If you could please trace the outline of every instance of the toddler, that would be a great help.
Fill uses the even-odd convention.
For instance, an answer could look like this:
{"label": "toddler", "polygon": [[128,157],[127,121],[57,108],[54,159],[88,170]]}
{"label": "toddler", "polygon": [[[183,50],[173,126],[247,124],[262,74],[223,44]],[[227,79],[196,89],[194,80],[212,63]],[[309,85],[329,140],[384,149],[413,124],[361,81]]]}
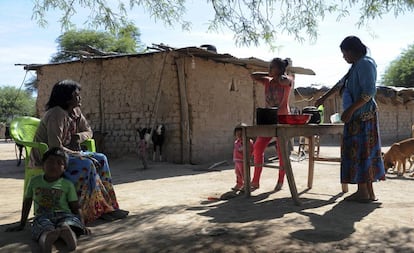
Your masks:
{"label": "toddler", "polygon": [[[242,127],[246,125],[243,123],[237,125],[234,130],[234,134],[235,138],[233,152],[233,159],[235,166],[236,181],[236,185],[230,189],[236,192],[241,191],[243,191],[244,187],[244,180],[243,159],[243,148],[242,131]],[[249,139],[249,155],[251,156],[253,152],[253,140]]]}

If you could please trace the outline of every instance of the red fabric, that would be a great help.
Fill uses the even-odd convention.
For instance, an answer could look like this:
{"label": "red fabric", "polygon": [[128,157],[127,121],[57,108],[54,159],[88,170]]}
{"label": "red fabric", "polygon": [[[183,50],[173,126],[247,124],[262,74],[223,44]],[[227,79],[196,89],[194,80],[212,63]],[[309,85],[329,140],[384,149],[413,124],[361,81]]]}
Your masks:
{"label": "red fabric", "polygon": [[278,83],[280,82],[271,83],[271,79],[265,79],[267,80],[263,82],[263,84],[265,88],[265,93],[266,107],[270,107],[277,106],[278,108],[278,114],[289,114],[290,110],[289,105],[289,97],[291,89],[291,85],[282,85]]}
{"label": "red fabric", "polygon": [[[272,137],[257,137],[256,141],[254,144],[254,161],[255,165],[254,174],[251,184],[253,185],[251,186],[259,186],[260,179],[263,167],[264,159],[264,153],[265,149],[271,141]],[[284,163],[281,156],[279,145],[278,141],[276,141],[275,149],[278,154],[279,158],[279,165],[280,167],[279,172],[278,183],[282,183],[284,182],[285,170],[283,169]]]}
{"label": "red fabric", "polygon": [[[236,183],[236,187],[240,188],[244,185],[244,181],[243,160],[243,143],[241,138],[237,138],[234,143],[233,154],[233,160],[235,164]],[[253,144],[253,140],[249,140],[249,155],[251,156],[253,153],[253,149],[254,145]]]}

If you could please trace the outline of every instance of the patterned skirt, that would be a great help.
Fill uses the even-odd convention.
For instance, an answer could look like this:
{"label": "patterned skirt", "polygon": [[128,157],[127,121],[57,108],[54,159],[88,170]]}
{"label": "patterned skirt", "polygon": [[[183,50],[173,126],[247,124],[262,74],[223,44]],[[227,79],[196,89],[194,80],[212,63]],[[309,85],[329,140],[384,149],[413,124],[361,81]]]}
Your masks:
{"label": "patterned skirt", "polygon": [[385,172],[383,160],[381,154],[381,142],[379,133],[378,116],[376,112],[362,115],[364,116],[344,124],[341,160],[341,183],[348,183],[353,184],[374,182],[380,180],[385,180]]}
{"label": "patterned skirt", "polygon": [[68,169],[64,172],[64,177],[74,183],[77,193],[81,210],[85,223],[88,223],[94,221],[99,218],[102,214],[111,212],[119,208],[114,189],[112,184],[112,180],[108,161],[105,155],[100,153],[84,152],[82,157],[70,156]]}

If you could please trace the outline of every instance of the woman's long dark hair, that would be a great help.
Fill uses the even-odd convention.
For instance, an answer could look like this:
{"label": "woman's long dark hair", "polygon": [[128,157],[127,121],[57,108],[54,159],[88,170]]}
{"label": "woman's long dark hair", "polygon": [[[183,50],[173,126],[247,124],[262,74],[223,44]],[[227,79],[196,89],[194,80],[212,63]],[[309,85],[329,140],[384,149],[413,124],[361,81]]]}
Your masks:
{"label": "woman's long dark hair", "polygon": [[73,97],[73,92],[77,90],[81,90],[81,86],[78,82],[71,80],[63,80],[58,82],[53,86],[53,87],[49,100],[46,105],[46,110],[47,110],[56,106],[60,106],[64,110],[68,109],[68,103]]}
{"label": "woman's long dark hair", "polygon": [[354,53],[357,56],[361,57],[366,55],[367,53],[367,48],[358,37],[354,36],[348,36],[342,41],[340,45],[340,49],[343,51],[350,51]]}

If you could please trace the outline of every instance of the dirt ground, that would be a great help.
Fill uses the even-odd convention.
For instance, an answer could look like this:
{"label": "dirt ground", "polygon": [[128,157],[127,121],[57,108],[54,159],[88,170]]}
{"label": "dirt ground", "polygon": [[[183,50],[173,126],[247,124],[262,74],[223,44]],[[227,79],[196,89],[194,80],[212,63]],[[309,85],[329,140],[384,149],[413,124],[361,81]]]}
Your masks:
{"label": "dirt ground", "polygon": [[[331,162],[316,162],[314,184],[312,189],[307,190],[307,160],[292,162],[295,178],[302,202],[302,206],[296,206],[291,199],[287,180],[281,192],[273,192],[277,173],[276,169],[264,168],[261,183],[261,188],[254,192],[250,198],[239,196],[228,200],[212,201],[208,197],[218,197],[229,190],[235,184],[235,177],[231,161],[213,170],[206,169],[217,160],[205,165],[183,165],[151,162],[149,170],[140,170],[141,165],[135,157],[127,157],[110,161],[116,193],[122,209],[129,210],[130,214],[126,219],[109,222],[99,220],[89,226],[93,235],[81,237],[76,252],[251,252],[414,252],[414,179],[407,174],[399,178],[394,173],[387,174],[387,180],[373,184],[379,201],[368,204],[347,202],[342,199],[351,193],[342,194],[339,179],[339,164]],[[14,144],[0,141],[0,252],[37,252],[38,248],[36,243],[30,239],[30,227],[21,232],[5,233],[5,229],[20,219],[24,165],[16,167]],[[321,146],[321,156],[339,156],[339,146]],[[54,246],[54,252],[66,252],[63,244],[59,242]],[[350,185],[350,192],[355,191],[356,185]]]}

